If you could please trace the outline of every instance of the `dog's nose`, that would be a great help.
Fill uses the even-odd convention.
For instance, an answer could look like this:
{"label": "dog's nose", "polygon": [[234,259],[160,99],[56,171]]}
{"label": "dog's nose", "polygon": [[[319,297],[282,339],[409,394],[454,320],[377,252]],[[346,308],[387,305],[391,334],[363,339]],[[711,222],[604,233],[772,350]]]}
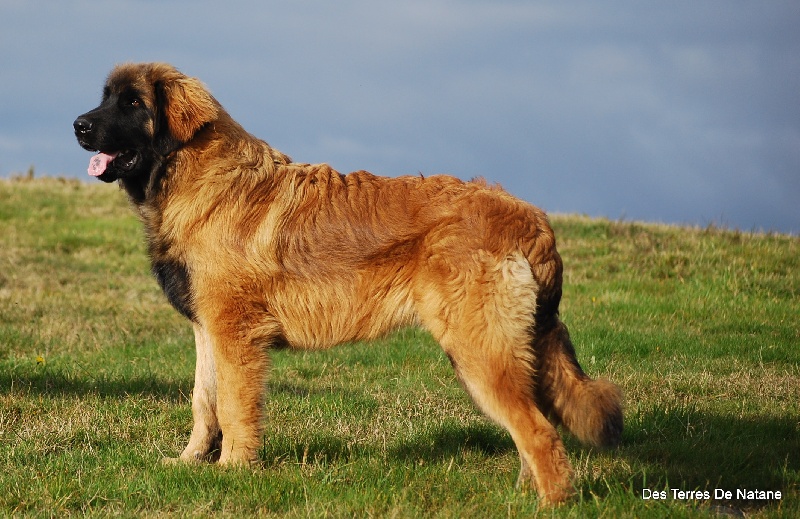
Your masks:
{"label": "dog's nose", "polygon": [[82,134],[86,134],[92,131],[92,122],[82,117],[80,117],[74,121],[73,126],[76,133]]}

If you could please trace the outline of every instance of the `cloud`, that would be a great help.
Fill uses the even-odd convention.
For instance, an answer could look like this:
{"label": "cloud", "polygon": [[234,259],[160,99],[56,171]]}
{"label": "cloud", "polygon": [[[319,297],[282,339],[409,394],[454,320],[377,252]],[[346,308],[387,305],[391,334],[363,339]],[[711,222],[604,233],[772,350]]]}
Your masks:
{"label": "cloud", "polygon": [[110,0],[99,9],[89,2],[53,2],[45,9],[22,2],[5,3],[0,29],[0,66],[5,71],[0,94],[0,172],[20,171],[35,163],[38,171],[83,175],[87,156],[73,141],[71,120],[97,103],[103,78],[115,63],[128,60],[166,60],[199,77],[246,128],[300,161],[328,161],[343,171],[366,168],[381,174],[452,172],[464,178],[481,175],[550,210],[652,220],[702,223],[725,216],[733,226],[777,228],[799,232],[800,106],[795,100],[800,89],[800,4],[789,0],[765,3],[680,2],[661,5],[631,1],[593,2],[439,0],[379,3],[365,1],[268,3],[251,0],[229,4],[215,2]]}

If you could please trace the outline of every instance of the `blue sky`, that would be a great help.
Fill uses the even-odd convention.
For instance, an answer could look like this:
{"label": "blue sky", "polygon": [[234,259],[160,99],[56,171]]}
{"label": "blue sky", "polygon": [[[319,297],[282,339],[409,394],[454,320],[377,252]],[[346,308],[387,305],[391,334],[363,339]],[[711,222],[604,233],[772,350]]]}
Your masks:
{"label": "blue sky", "polygon": [[35,168],[37,173],[85,178],[90,154],[77,146],[70,126],[75,117],[98,104],[104,78],[116,62],[168,60],[186,73],[201,78],[229,112],[250,131],[300,162],[327,162],[343,173],[362,168],[383,175],[451,173],[466,179],[480,175],[552,213],[578,213],[624,219],[800,233],[800,3],[795,0],[756,2],[735,0],[650,2],[609,0],[605,2],[461,0],[238,2],[168,0],[164,1],[41,1],[3,0],[0,7],[0,176]]}

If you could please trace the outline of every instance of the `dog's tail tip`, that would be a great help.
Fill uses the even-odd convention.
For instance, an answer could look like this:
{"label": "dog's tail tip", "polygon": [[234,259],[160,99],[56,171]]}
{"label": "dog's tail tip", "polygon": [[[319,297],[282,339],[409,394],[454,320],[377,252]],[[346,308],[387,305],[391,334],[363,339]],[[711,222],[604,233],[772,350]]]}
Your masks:
{"label": "dog's tail tip", "polygon": [[578,400],[573,407],[577,413],[573,413],[572,420],[565,419],[565,424],[568,428],[581,442],[595,447],[610,448],[620,444],[624,427],[622,401],[622,393],[616,385],[605,379],[587,380],[577,396]]}

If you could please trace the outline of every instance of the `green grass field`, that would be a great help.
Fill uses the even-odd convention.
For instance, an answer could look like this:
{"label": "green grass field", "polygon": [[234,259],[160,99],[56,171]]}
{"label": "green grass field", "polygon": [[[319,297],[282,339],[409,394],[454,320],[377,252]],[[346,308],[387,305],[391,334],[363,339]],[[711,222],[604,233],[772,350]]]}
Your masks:
{"label": "green grass field", "polygon": [[[190,392],[193,384],[194,349],[191,328],[167,303],[150,275],[140,227],[116,186],[44,179],[32,181],[0,181],[0,516],[46,516],[529,517],[711,517],[715,516],[800,517],[800,238],[559,216],[552,217],[565,267],[562,317],[570,329],[582,365],[590,375],[607,377],[621,385],[626,397],[626,428],[621,447],[610,452],[587,449],[565,434],[580,496],[575,501],[554,510],[539,510],[536,495],[512,490],[520,463],[510,437],[476,411],[459,386],[445,356],[426,333],[408,328],[376,342],[347,345],[324,352],[275,351],[267,407],[267,431],[255,469],[219,469],[213,466],[163,466],[159,459],[179,454],[191,430]],[[737,490],[781,491],[780,500],[735,499]],[[678,492],[708,491],[710,498],[692,499]],[[732,492],[732,500],[714,499],[715,489]],[[643,499],[665,491],[666,499]]]}

